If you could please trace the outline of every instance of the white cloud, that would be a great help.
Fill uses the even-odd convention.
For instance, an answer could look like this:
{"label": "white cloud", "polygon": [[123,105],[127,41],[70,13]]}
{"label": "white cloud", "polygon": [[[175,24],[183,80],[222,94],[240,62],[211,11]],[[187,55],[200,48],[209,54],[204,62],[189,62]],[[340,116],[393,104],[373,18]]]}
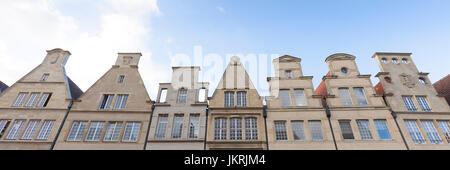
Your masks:
{"label": "white cloud", "polygon": [[[89,30],[90,33],[94,32],[99,34],[92,35],[86,32],[80,31],[83,25],[73,17],[64,13],[53,4],[58,0],[1,0],[0,5],[0,57],[2,61],[0,65],[0,79],[10,86],[42,61],[46,54],[45,50],[56,48],[62,48],[70,51],[72,55],[66,67],[67,74],[85,91],[115,63],[118,52],[140,52],[144,55],[140,64],[140,71],[150,93],[153,99],[156,94],[158,83],[166,79],[170,72],[159,72],[163,66],[153,62],[150,49],[144,45],[150,39],[149,32],[150,16],[161,14],[157,5],[157,0],[103,0],[105,6],[97,8],[104,8],[108,10],[97,10],[103,12],[98,14],[98,30]],[[158,71],[158,74],[150,74]]]}

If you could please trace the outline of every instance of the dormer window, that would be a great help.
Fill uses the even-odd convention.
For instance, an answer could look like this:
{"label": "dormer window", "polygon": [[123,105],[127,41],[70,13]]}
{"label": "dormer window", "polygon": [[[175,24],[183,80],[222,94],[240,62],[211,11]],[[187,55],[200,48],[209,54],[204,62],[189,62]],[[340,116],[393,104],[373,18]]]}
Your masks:
{"label": "dormer window", "polygon": [[342,69],[341,67],[341,72],[345,74],[349,73],[348,72],[348,69],[344,67]]}
{"label": "dormer window", "polygon": [[285,73],[286,78],[292,78],[291,70],[286,70]]}
{"label": "dormer window", "polygon": [[42,77],[40,81],[46,81],[48,79],[49,75],[49,73],[45,73]]}
{"label": "dormer window", "polygon": [[120,75],[118,81],[118,83],[123,83],[125,78],[125,75]]}

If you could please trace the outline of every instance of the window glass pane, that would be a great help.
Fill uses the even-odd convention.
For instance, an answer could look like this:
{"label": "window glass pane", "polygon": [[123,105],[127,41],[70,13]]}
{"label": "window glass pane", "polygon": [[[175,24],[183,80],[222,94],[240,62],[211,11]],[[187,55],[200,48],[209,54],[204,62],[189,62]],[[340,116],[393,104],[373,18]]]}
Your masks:
{"label": "window glass pane", "polygon": [[417,109],[414,104],[412,98],[413,97],[403,97],[403,102],[404,102],[406,106],[408,111],[415,111],[413,112],[417,111]]}
{"label": "window glass pane", "polygon": [[72,127],[67,138],[67,141],[80,141],[84,133],[85,129],[87,125],[87,122],[85,121],[81,122],[79,121],[75,121],[74,123],[73,121]]}
{"label": "window glass pane", "polygon": [[46,120],[42,126],[38,135],[37,139],[40,140],[46,140],[48,139],[55,122],[55,120]]}
{"label": "window glass pane", "polygon": [[179,93],[177,103],[186,103],[187,90],[183,89],[182,89],[178,91],[180,92]]}
{"label": "window glass pane", "polygon": [[230,140],[242,140],[242,119],[240,118],[231,118],[230,121]]}
{"label": "window glass pane", "polygon": [[167,89],[162,89],[161,91],[160,98],[159,102],[161,103],[165,103],[166,101],[167,93]]}
{"label": "window glass pane", "polygon": [[46,81],[49,76],[49,74],[47,73],[43,75],[41,79],[41,81]]}
{"label": "window glass pane", "polygon": [[225,92],[224,101],[224,106],[227,107],[234,107],[234,92]]}
{"label": "window glass pane", "polygon": [[191,115],[190,119],[189,128],[189,138],[198,138],[199,130],[199,126],[200,116],[198,115]]}
{"label": "window glass pane", "polygon": [[285,123],[287,122],[284,121],[274,121],[275,130],[276,140],[279,141],[284,141],[288,140],[287,135],[286,127]]}
{"label": "window glass pane", "polygon": [[246,118],[245,120],[246,136],[246,140],[257,140],[258,138],[257,122],[257,118]]}
{"label": "window glass pane", "polygon": [[378,132],[378,134],[381,140],[390,140],[392,139],[386,123],[386,120],[374,120],[375,125]]}
{"label": "window glass pane", "polygon": [[123,83],[124,81],[125,76],[124,75],[120,75],[119,78],[118,83]]}
{"label": "window glass pane", "polygon": [[226,140],[227,130],[227,119],[225,118],[216,118],[215,121],[215,127],[214,136],[215,140]]}
{"label": "window glass pane", "polygon": [[354,140],[354,137],[351,125],[351,121],[347,120],[339,120],[339,123],[343,137],[344,140]]}
{"label": "window glass pane", "polygon": [[[438,121],[438,125],[443,133],[448,143],[450,143],[450,121]],[[0,127],[1,129],[1,125]]]}
{"label": "window glass pane", "polygon": [[312,141],[323,141],[323,137],[322,130],[321,121],[319,120],[315,121],[309,121],[309,127],[312,138]]}
{"label": "window glass pane", "polygon": [[13,123],[11,128],[7,136],[6,135],[6,139],[13,140],[17,139],[17,138],[19,134],[19,133],[23,127],[23,126],[25,122],[25,120],[15,120]]}
{"label": "window glass pane", "polygon": [[345,88],[340,88],[338,89],[340,97],[343,103],[343,105],[347,106],[351,106],[353,105],[351,97],[349,93],[349,89]]}
{"label": "window glass pane", "polygon": [[296,106],[307,106],[306,99],[304,92],[304,90],[294,90],[294,94],[296,102]]}
{"label": "window glass pane", "polygon": [[51,97],[51,93],[42,93],[44,94],[40,97],[42,98],[40,99],[38,104],[37,107],[41,108],[46,107]]}
{"label": "window glass pane", "polygon": [[182,129],[183,126],[184,116],[175,116],[173,124],[172,134],[172,138],[179,138],[181,137]]}
{"label": "window glass pane", "polygon": [[422,134],[416,122],[417,121],[411,120],[406,120],[405,123],[406,126],[414,143],[417,144],[422,144],[426,143],[426,141],[422,135]]}
{"label": "window glass pane", "polygon": [[353,88],[354,94],[357,101],[359,105],[364,106],[364,105],[368,105],[364,91],[364,89],[362,88]]}
{"label": "window glass pane", "polygon": [[28,100],[25,105],[25,107],[33,107],[36,103],[39,97],[40,93],[31,93],[31,94]]}
{"label": "window glass pane", "polygon": [[114,109],[118,110],[125,109],[126,103],[127,103],[128,95],[122,94],[121,94],[117,96],[115,104]]}
{"label": "window glass pane", "polygon": [[281,105],[284,107],[291,106],[290,95],[290,94],[289,90],[280,90],[280,95]]}
{"label": "window glass pane", "polygon": [[158,121],[156,133],[155,138],[161,139],[165,138],[166,129],[168,122],[168,116],[166,115],[162,116],[160,116]]}
{"label": "window glass pane", "polygon": [[141,124],[140,122],[127,122],[125,126],[124,134],[122,138],[122,142],[136,142],[138,138],[139,133]]}
{"label": "window glass pane", "polygon": [[18,94],[18,96],[13,104],[13,107],[18,107],[22,106],[28,93],[26,93],[22,92]]}
{"label": "window glass pane", "polygon": [[285,71],[285,75],[287,78],[291,78],[292,77],[291,72],[292,71],[289,70]]}
{"label": "window glass pane", "polygon": [[361,136],[362,140],[371,140],[373,139],[370,129],[369,122],[366,120],[358,120],[357,123],[358,128]]}
{"label": "window glass pane", "polygon": [[103,94],[102,100],[100,104],[99,109],[105,110],[109,109],[112,103],[114,96],[113,94],[105,94],[104,96]]}
{"label": "window glass pane", "polygon": [[40,120],[30,120],[28,123],[28,125],[26,129],[25,130],[25,131],[22,136],[21,139],[28,140],[34,139],[33,138],[35,133],[40,123]]}
{"label": "window glass pane", "polygon": [[442,142],[442,140],[439,135],[432,121],[421,121],[422,125],[427,136],[431,143],[436,144],[441,144]]}
{"label": "window glass pane", "polygon": [[0,120],[0,139],[2,138],[5,132],[5,131],[9,125],[10,121],[11,120]]}
{"label": "window glass pane", "polygon": [[88,130],[88,132],[86,136],[86,141],[99,141],[101,135],[104,127],[104,122],[91,122],[90,126]]}
{"label": "window glass pane", "polygon": [[246,92],[237,92],[237,106],[241,107],[245,107],[246,105]]}
{"label": "window glass pane", "polygon": [[109,122],[104,138],[104,141],[118,141],[119,139],[119,138],[123,123],[121,122]]}
{"label": "window glass pane", "polygon": [[291,121],[292,131],[294,136],[294,140],[299,141],[303,141],[305,140],[304,127],[304,122],[302,121]]}
{"label": "window glass pane", "polygon": [[417,101],[419,104],[422,110],[422,111],[426,112],[430,112],[431,110],[431,108],[430,108],[426,99],[426,97],[417,97],[417,99],[416,97]]}

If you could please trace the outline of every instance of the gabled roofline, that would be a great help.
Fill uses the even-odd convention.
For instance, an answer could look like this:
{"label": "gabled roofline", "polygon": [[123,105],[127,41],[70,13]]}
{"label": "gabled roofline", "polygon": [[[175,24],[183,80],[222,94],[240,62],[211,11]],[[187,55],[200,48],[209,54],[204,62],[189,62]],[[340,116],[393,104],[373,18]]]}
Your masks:
{"label": "gabled roofline", "polygon": [[404,55],[408,56],[411,56],[412,54],[413,53],[408,53],[394,52],[377,52],[371,57],[374,58],[376,57],[374,56],[381,55],[399,55],[406,56]]}

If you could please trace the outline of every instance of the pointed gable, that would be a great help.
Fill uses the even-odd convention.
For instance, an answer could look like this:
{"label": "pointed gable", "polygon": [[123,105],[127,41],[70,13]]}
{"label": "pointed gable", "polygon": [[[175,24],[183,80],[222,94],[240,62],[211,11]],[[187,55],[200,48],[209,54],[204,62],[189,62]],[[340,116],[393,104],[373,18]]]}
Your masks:
{"label": "pointed gable", "polygon": [[256,89],[252,82],[243,65],[238,57],[232,57],[230,62],[227,67],[224,73],[222,78],[219,83],[216,89]]}

